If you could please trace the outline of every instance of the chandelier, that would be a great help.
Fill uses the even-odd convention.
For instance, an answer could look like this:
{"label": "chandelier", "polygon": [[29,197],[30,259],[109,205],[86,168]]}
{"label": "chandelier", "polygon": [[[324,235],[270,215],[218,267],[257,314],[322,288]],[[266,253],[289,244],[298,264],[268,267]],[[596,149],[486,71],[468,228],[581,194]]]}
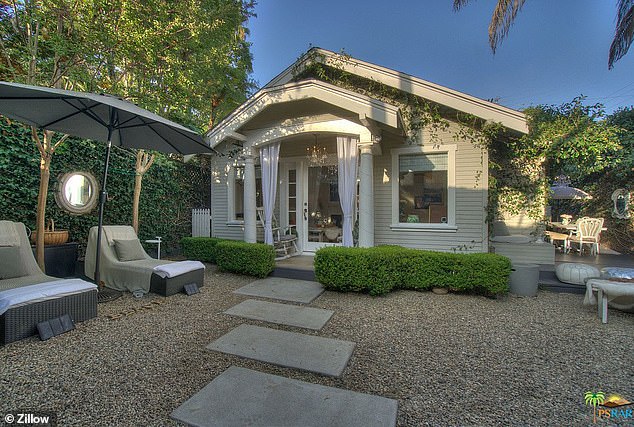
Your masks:
{"label": "chandelier", "polygon": [[333,183],[337,182],[337,165],[327,165],[328,161],[328,155],[326,147],[317,145],[317,138],[314,134],[314,142],[312,147],[307,147],[307,153],[306,157],[310,167],[320,167],[319,178],[320,182]]}
{"label": "chandelier", "polygon": [[327,158],[327,153],[325,147],[318,147],[316,144],[311,147],[307,147],[307,156],[310,166],[321,166],[325,165]]}

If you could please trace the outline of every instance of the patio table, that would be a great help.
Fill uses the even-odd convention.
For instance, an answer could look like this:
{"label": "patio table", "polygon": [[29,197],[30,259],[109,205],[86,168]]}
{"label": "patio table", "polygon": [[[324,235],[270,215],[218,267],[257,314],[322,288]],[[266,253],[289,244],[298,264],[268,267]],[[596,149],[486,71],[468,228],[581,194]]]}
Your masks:
{"label": "patio table", "polygon": [[[551,228],[559,230],[562,230],[566,232],[576,231],[577,225],[576,227],[576,223],[572,223],[564,224],[560,222],[550,222],[549,224]],[[601,231],[607,231],[607,227],[603,227],[602,226]]]}

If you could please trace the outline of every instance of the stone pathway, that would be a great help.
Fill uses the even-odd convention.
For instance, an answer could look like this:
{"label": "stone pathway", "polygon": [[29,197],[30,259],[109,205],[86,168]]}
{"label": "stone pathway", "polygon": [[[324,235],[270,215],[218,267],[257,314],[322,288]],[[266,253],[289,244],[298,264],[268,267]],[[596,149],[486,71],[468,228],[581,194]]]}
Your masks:
{"label": "stone pathway", "polygon": [[265,301],[249,299],[225,311],[225,314],[284,325],[316,330],[320,330],[328,321],[334,312],[330,310],[277,303]]}
{"label": "stone pathway", "polygon": [[[175,410],[171,417],[193,426],[240,426],[245,425],[274,426],[395,426],[398,402],[391,399],[299,381],[232,366]],[[287,367],[338,377],[342,375],[355,347],[353,342],[298,333],[246,324],[242,324],[208,345],[209,349]],[[329,310],[257,300],[246,300],[224,312],[229,315],[315,330],[321,329],[334,313]],[[270,277],[248,284],[233,293],[305,304],[309,304],[324,291],[320,283],[291,279]]]}
{"label": "stone pathway", "polygon": [[342,375],[355,346],[352,342],[267,328],[252,325],[242,324],[207,346],[208,349],[244,357],[281,366],[295,368],[318,373],[325,375],[338,377]]}
{"label": "stone pathway", "polygon": [[284,278],[271,277],[263,279],[257,280],[249,284],[238,289],[234,293],[246,295],[307,304],[311,302],[324,292],[324,290],[320,283],[316,282],[297,280]]}
{"label": "stone pathway", "polygon": [[184,403],[172,413],[172,417],[187,424],[195,426],[320,426],[348,427],[353,426],[373,427],[394,426],[396,421],[397,401],[391,399],[314,384],[232,366]]}

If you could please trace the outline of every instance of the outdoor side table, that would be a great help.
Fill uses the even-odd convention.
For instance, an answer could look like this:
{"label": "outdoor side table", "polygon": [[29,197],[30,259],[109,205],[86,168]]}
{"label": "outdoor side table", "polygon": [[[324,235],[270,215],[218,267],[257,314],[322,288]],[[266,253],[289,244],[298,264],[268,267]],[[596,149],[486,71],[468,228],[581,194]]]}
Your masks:
{"label": "outdoor side table", "polygon": [[146,243],[157,244],[157,259],[160,259],[161,237],[157,235],[155,239],[145,240]]}
{"label": "outdoor side table", "polygon": [[594,292],[598,293],[597,294],[598,315],[603,324],[607,323],[608,300],[618,297],[631,297],[634,301],[634,284],[630,283],[616,282],[604,279],[588,279],[586,282],[586,297],[584,301],[585,304],[591,304],[595,303]]}

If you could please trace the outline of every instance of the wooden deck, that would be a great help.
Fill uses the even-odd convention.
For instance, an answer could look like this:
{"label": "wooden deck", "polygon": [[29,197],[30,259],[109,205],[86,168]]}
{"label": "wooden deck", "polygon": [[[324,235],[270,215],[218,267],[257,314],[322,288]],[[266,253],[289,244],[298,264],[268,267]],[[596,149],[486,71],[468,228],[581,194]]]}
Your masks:
{"label": "wooden deck", "polygon": [[612,254],[603,254],[595,256],[586,255],[582,256],[576,253],[566,254],[558,252],[555,255],[555,265],[550,267],[544,266],[540,272],[540,276],[539,283],[541,288],[552,291],[570,293],[577,293],[581,294],[585,293],[585,286],[563,283],[558,280],[555,274],[556,265],[563,263],[577,263],[590,264],[600,270],[605,267],[621,267],[634,268],[634,256],[630,255]]}

